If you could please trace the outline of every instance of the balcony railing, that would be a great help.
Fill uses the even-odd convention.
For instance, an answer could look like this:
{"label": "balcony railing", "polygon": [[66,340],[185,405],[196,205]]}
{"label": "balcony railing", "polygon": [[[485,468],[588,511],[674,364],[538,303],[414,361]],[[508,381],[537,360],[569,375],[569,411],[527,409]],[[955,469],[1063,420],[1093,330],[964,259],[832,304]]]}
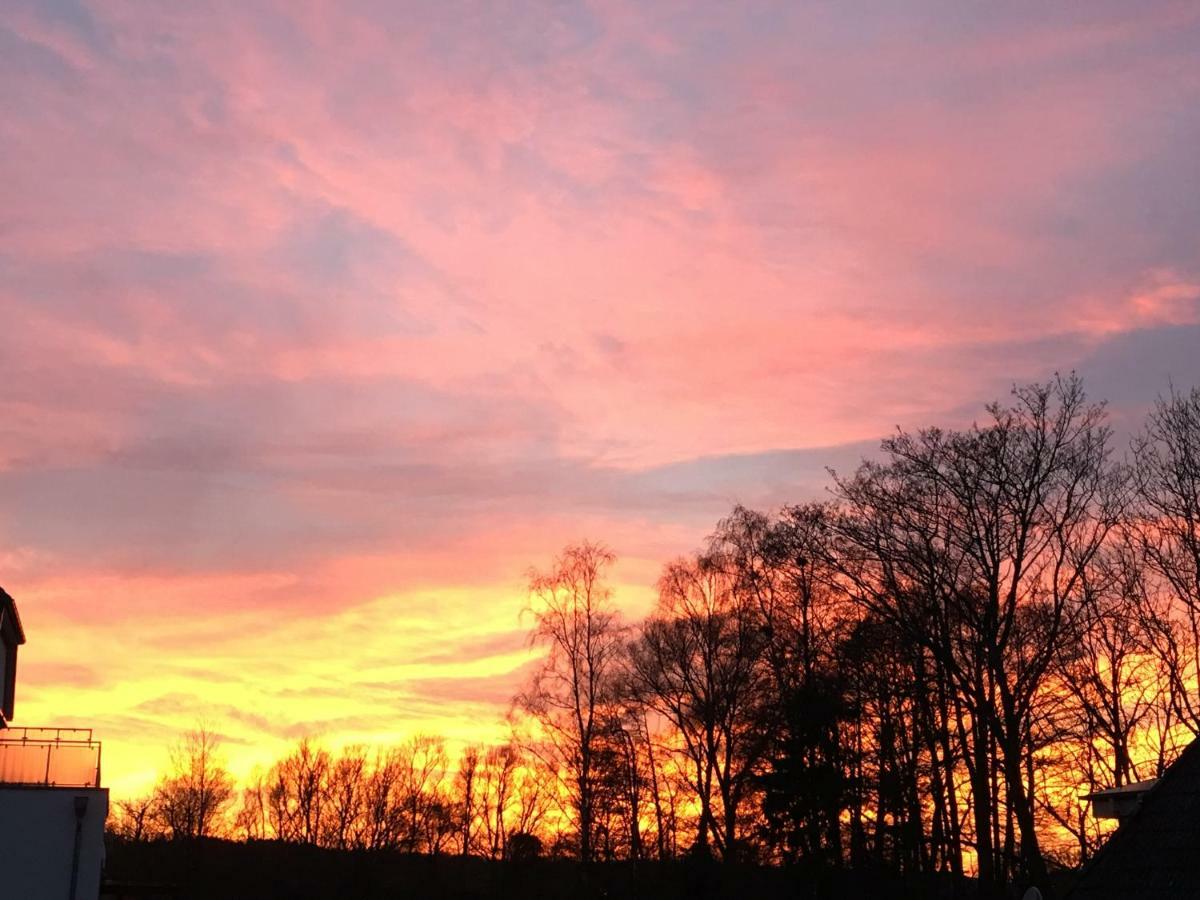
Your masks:
{"label": "balcony railing", "polygon": [[0,785],[40,786],[82,788],[100,786],[101,742],[93,740],[91,728],[7,728],[0,731]]}

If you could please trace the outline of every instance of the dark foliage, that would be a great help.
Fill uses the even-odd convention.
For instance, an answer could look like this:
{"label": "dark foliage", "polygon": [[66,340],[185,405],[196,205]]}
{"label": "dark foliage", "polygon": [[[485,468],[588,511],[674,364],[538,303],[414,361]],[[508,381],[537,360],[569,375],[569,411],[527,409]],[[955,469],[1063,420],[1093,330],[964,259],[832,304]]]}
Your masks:
{"label": "dark foliage", "polygon": [[783,704],[782,733],[768,771],[762,778],[765,839],[788,864],[805,860],[831,867],[840,866],[842,857],[840,813],[846,806],[849,782],[841,757],[841,729],[846,716],[845,696],[834,678],[816,678],[789,693]]}
{"label": "dark foliage", "polygon": [[951,896],[949,881],[930,877],[902,879],[885,872],[832,870],[815,867],[767,867],[699,860],[666,862],[624,861],[584,865],[576,861],[544,858],[509,862],[457,856],[411,855],[388,851],[340,851],[274,841],[233,842],[220,840],[136,842],[110,839],[106,876],[110,881],[132,885],[160,885],[156,893],[147,896],[185,900],[389,900],[402,896],[432,900],[471,900],[475,898],[521,898],[525,900],[599,900],[605,898],[676,900],[739,898],[841,898],[845,897],[934,898]]}

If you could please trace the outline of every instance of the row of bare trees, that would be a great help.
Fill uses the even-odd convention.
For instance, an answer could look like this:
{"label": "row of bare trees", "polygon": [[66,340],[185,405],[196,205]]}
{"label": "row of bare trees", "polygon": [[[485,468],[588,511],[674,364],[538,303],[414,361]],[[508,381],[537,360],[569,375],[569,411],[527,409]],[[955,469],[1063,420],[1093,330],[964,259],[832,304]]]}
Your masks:
{"label": "row of bare trees", "polygon": [[548,568],[529,573],[534,642],[546,654],[538,671],[514,702],[512,743],[466,749],[453,764],[438,739],[418,738],[390,751],[349,748],[335,755],[308,741],[244,787],[236,805],[229,776],[211,772],[211,737],[193,737],[150,799],[124,808],[121,827],[194,837],[218,831],[339,847],[506,856],[540,841],[583,859],[702,856],[836,867],[882,866],[904,873],[976,874],[985,891],[1014,882],[1046,884],[1048,867],[1086,860],[1105,836],[1081,795],[1159,775],[1200,729],[1200,389],[1160,399],[1127,452],[1116,449],[1104,406],[1089,401],[1074,376],[1015,389],[1009,403],[987,406],[985,421],[961,430],[899,431],[851,475],[833,475],[830,498],[763,513],[737,507],[698,551],[664,566],[655,611],[638,623],[622,622],[609,578],[615,555],[603,545],[586,542],[566,547]]}
{"label": "row of bare trees", "polygon": [[524,759],[515,744],[467,747],[453,768],[441,738],[420,735],[396,747],[373,750],[353,745],[336,754],[307,738],[267,770],[252,774],[238,796],[212,733],[202,728],[188,733],[172,751],[170,769],[148,796],[116,803],[111,828],[127,839],[229,837],[251,840],[277,840],[344,850],[392,850],[410,853],[457,853],[502,858],[540,848],[551,805],[550,782],[542,770]]}
{"label": "row of bare trees", "polygon": [[118,801],[113,811],[116,830],[125,837],[135,840],[164,836],[176,839],[202,838],[222,833],[225,827],[226,813],[235,795],[235,781],[225,767],[216,735],[205,727],[200,727],[183,736],[169,751],[170,767],[148,795]]}
{"label": "row of bare trees", "polygon": [[1016,388],[1009,403],[989,405],[985,421],[966,429],[899,432],[850,476],[834,476],[829,501],[786,507],[772,516],[737,507],[699,552],[664,567],[655,613],[633,627],[621,623],[605,576],[614,556],[600,544],[573,545],[531,580],[538,643],[547,649],[545,664],[517,702],[533,723],[526,745],[556,774],[580,857],[670,855],[682,846],[699,853],[829,865],[884,865],[905,872],[975,873],[984,886],[1047,882],[1048,863],[1077,863],[1094,851],[1104,834],[1079,797],[1092,790],[1159,775],[1200,726],[1200,390],[1161,399],[1127,452],[1116,451],[1104,404],[1089,403],[1078,378]]}

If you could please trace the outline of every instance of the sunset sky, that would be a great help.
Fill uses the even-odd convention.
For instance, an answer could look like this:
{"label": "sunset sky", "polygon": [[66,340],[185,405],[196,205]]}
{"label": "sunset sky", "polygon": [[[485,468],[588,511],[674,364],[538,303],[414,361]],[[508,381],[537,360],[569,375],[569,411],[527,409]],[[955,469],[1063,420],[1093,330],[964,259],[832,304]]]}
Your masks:
{"label": "sunset sky", "polygon": [[306,734],[335,745],[437,732],[455,741],[496,738],[507,701],[530,669],[523,575],[572,539],[603,539],[618,553],[619,601],[632,617],[648,609],[661,563],[696,546],[735,501],[766,508],[822,495],[827,465],[845,471],[895,426],[963,425],[1014,383],[1076,368],[1125,435],[1159,391],[1200,382],[1200,4],[1182,3],[969,4],[953,3],[160,3],[2,0],[0,7],[0,584],[18,600],[26,628],[14,725],[91,725],[104,742],[105,780],[119,796],[149,786],[176,734],[203,719],[218,733],[239,776]]}

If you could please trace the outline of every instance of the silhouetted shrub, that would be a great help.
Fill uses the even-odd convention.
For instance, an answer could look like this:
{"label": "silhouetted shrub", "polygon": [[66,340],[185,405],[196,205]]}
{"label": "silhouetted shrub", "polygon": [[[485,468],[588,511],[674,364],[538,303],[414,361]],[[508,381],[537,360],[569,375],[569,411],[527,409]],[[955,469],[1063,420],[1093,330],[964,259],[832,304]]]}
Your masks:
{"label": "silhouetted shrub", "polygon": [[509,837],[506,849],[506,857],[513,862],[524,862],[540,858],[543,851],[542,841],[535,835],[524,832],[516,832]]}

